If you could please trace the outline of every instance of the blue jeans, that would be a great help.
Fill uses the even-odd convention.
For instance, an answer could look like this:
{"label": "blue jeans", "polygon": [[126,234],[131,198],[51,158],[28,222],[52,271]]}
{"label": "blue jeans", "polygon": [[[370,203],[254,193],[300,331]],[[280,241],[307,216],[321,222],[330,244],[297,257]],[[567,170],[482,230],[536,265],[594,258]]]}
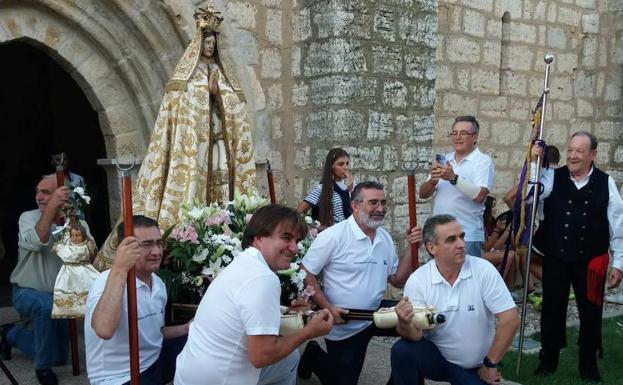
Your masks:
{"label": "blue jeans", "polygon": [[412,341],[403,339],[398,340],[393,346],[391,352],[391,360],[392,374],[394,385],[407,385],[418,384],[418,380],[422,377],[436,381],[445,381],[449,382],[453,385],[481,385],[486,384],[479,377],[477,373],[478,368],[468,369],[463,368],[446,360],[435,345],[427,339],[424,338],[419,341]]}
{"label": "blue jeans", "polygon": [[[163,340],[162,348],[157,361],[144,371],[140,373],[140,384],[159,385],[166,384],[173,381],[176,366],[176,361],[177,357],[185,345],[187,340],[187,336],[182,336],[180,337]],[[130,385],[131,381],[128,381],[122,385]]]}
{"label": "blue jeans", "polygon": [[67,320],[61,319],[50,319],[51,315],[53,298],[52,293],[43,292],[28,288],[24,288],[14,285],[12,292],[12,298],[13,306],[21,316],[29,319],[32,324],[30,328],[23,325],[17,325],[9,330],[7,337],[8,343],[15,347],[34,360],[35,370],[48,369],[52,367],[66,365],[69,347],[68,328]]}
{"label": "blue jeans", "polygon": [[482,257],[482,252],[483,242],[479,241],[467,241],[465,242],[466,246],[466,253],[473,256],[478,257]]}

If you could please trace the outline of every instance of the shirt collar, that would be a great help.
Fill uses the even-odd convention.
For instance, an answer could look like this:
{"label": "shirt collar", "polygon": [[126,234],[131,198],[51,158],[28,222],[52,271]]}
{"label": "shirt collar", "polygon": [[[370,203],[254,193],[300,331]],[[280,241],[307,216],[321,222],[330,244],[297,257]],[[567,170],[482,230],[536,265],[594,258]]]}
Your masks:
{"label": "shirt collar", "polygon": [[589,181],[590,178],[594,170],[594,168],[592,165],[591,167],[588,174],[584,177],[579,180],[575,180],[569,171],[569,177],[574,183],[578,184],[582,184]]}
{"label": "shirt collar", "polygon": [[[462,161],[460,162],[468,160],[466,161],[474,160],[477,156],[481,154],[478,147],[475,147],[474,150],[461,160]],[[456,153],[457,152],[453,151],[449,154],[449,159],[451,159],[456,165],[456,158],[455,160]]]}
{"label": "shirt collar", "polygon": [[[471,257],[467,254],[465,260],[461,268],[458,278],[457,282],[461,280],[464,280],[472,276],[472,272],[470,259]],[[435,262],[432,267],[431,278],[431,284],[439,284],[445,282],[447,282],[443,276],[441,275]]]}
{"label": "shirt collar", "polygon": [[346,220],[348,221],[348,225],[350,228],[355,237],[355,239],[360,240],[368,237],[363,231],[355,220],[354,215],[352,215]]}
{"label": "shirt collar", "polygon": [[256,259],[262,263],[262,265],[266,266],[266,268],[270,270],[270,268],[264,257],[260,251],[256,248],[252,246],[245,250],[245,251],[249,250],[248,251],[249,256]]}

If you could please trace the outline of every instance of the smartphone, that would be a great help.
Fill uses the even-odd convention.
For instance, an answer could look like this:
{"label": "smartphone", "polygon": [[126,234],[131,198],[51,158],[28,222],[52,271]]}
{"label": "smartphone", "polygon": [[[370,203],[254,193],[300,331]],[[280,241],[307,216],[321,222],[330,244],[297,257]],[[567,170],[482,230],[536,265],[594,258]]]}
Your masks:
{"label": "smartphone", "polygon": [[444,154],[437,154],[436,156],[435,154],[435,159],[441,166],[445,166],[447,164],[447,160]]}

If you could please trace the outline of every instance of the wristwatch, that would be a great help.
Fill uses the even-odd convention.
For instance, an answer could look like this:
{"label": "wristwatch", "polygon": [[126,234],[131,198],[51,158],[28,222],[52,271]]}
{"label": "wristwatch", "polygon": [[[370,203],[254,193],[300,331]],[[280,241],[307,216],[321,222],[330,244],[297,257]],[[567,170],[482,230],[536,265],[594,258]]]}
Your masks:
{"label": "wristwatch", "polygon": [[488,357],[489,356],[485,356],[483,360],[483,365],[488,368],[497,368],[497,364],[491,361]]}
{"label": "wristwatch", "polygon": [[455,174],[454,178],[449,181],[451,183],[449,184],[456,185],[456,184],[458,180],[458,176],[459,178],[458,174]]}

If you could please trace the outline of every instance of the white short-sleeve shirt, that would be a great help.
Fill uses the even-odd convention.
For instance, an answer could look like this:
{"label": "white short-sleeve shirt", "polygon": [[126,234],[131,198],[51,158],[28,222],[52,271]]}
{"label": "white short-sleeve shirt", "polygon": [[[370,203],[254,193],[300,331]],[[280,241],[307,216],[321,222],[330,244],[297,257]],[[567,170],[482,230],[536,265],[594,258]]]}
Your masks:
{"label": "white short-sleeve shirt", "polygon": [[187,343],[177,359],[175,381],[175,385],[202,385],[206,383],[224,385],[257,384],[261,369],[253,367],[248,357],[248,335],[278,335],[280,323],[280,283],[278,277],[269,267],[259,250],[249,247],[237,256],[228,267],[224,269],[210,285],[199,306],[193,322],[190,327]]}
{"label": "white short-sleeve shirt", "polygon": [[[330,303],[339,307],[349,309],[356,309],[377,310],[386,290],[388,277],[396,271],[398,264],[398,260],[391,236],[383,228],[378,228],[373,242],[362,231],[352,215],[345,221],[336,224],[321,232],[312,244],[302,261],[303,266],[314,275],[322,274],[322,290]],[[351,321],[344,324],[334,326],[326,338],[330,340],[343,340],[357,333],[370,325],[370,321]]]}
{"label": "white short-sleeve shirt", "polygon": [[[88,377],[91,385],[117,385],[130,381],[129,344],[129,337],[127,306],[127,290],[124,294],[120,321],[116,331],[111,339],[105,340],[98,337],[91,326],[92,316],[96,306],[103,293],[110,270],[101,273],[94,283],[88,295],[86,306],[84,326],[86,362]],[[140,371],[142,372],[150,367],[157,359],[160,353],[163,338],[161,329],[164,325],[165,308],[167,300],[166,287],[160,278],[152,273],[152,285],[151,289],[142,280],[136,279]]]}
{"label": "white short-sleeve shirt", "polygon": [[[444,214],[449,214],[455,217],[465,232],[465,241],[480,242],[484,241],[484,225],[483,221],[484,203],[479,204],[468,198],[454,186],[447,181],[442,179],[436,186],[436,195],[434,200],[433,215]],[[455,151],[445,155],[456,174],[474,184],[492,191],[495,176],[494,165],[491,159],[487,154],[483,154],[478,148],[476,148],[458,164],[455,159]]]}
{"label": "white short-sleeve shirt", "polygon": [[446,360],[467,369],[479,367],[493,342],[495,331],[495,314],[511,309],[516,306],[501,276],[491,263],[481,258],[467,256],[457,280],[452,287],[439,272],[434,258],[412,274],[405,285],[404,293],[415,306],[434,306],[446,316],[446,322],[429,331],[425,331],[425,337],[435,344]]}

